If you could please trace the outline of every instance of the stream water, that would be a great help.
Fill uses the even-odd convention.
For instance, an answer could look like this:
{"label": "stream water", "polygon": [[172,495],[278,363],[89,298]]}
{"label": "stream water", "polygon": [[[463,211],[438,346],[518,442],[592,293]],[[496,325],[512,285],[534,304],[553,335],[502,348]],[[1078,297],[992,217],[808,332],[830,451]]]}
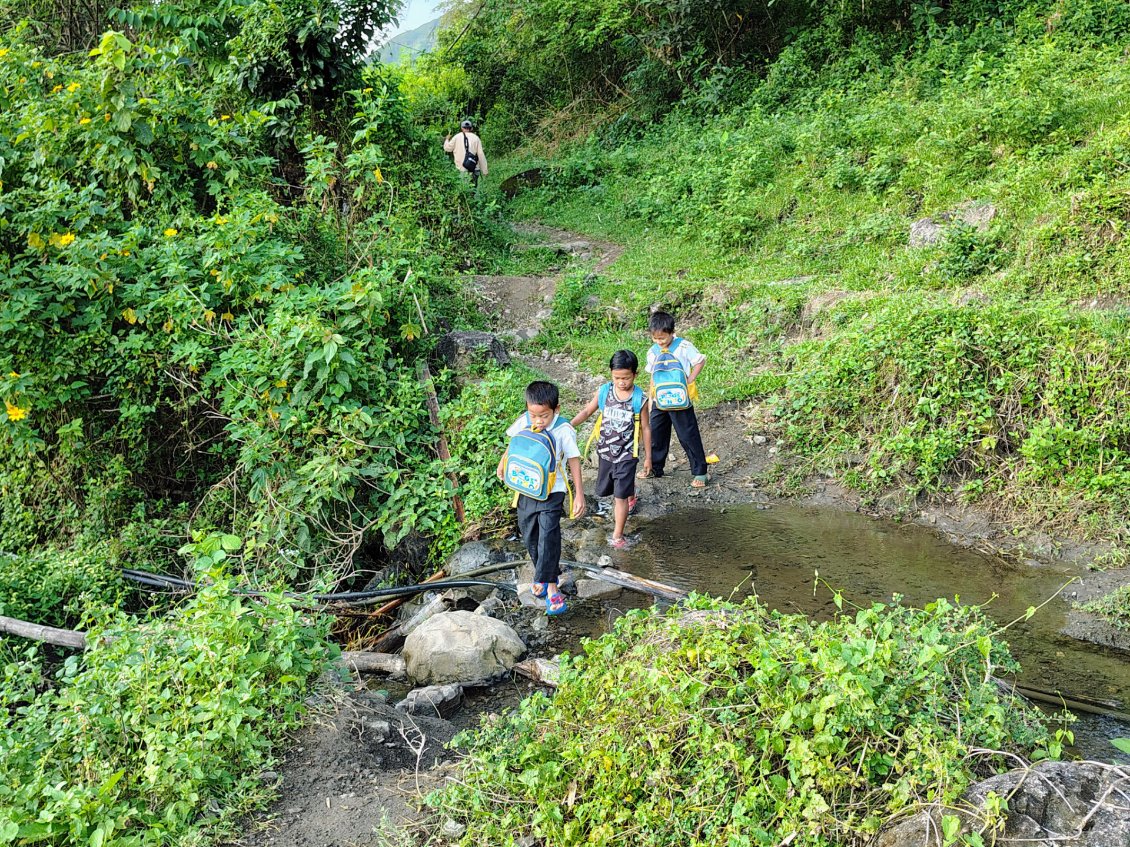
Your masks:
{"label": "stream water", "polygon": [[[1060,634],[1072,606],[1070,574],[1053,567],[1019,566],[950,544],[929,530],[832,510],[787,506],[767,508],[752,505],[678,511],[642,526],[638,546],[616,556],[617,567],[682,588],[738,598],[754,593],[769,607],[825,619],[836,611],[827,585],[813,590],[815,575],[843,593],[845,600],[858,605],[887,601],[899,593],[907,603],[920,606],[942,596],[985,607],[989,616],[1001,625],[1022,617],[1027,608],[1047,603],[1030,620],[1013,623],[1004,636],[1023,668],[1019,683],[1117,704],[1118,710],[1130,712],[1130,662],[1123,654]],[[1126,761],[1108,739],[1130,736],[1130,726],[1108,717],[1080,715],[1074,729],[1077,755],[1107,761]]]}

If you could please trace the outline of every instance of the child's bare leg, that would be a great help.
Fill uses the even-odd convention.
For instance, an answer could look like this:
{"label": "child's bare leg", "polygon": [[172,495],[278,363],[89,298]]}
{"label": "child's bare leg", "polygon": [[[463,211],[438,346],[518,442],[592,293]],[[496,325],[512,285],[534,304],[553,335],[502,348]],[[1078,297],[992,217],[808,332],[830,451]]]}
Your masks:
{"label": "child's bare leg", "polygon": [[629,511],[628,499],[618,498],[614,498],[614,525],[613,540],[623,538]]}

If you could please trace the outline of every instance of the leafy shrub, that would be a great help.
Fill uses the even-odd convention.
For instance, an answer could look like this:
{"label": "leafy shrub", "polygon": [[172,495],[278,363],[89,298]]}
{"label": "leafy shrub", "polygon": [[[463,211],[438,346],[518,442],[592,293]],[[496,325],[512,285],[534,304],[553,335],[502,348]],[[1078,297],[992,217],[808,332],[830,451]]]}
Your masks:
{"label": "leafy shrub", "polygon": [[46,681],[36,676],[32,662],[6,666],[0,684],[0,707],[8,716],[0,730],[0,843],[135,845],[168,844],[199,825],[199,809],[211,803],[231,814],[256,795],[256,774],[269,760],[269,742],[299,722],[301,693],[331,653],[321,633],[305,621],[290,600],[275,595],[260,602],[236,595],[233,580],[213,570],[197,595],[169,617],[144,623],[124,617],[91,633],[87,652],[68,659],[50,689],[36,693]]}
{"label": "leafy shrub", "polygon": [[558,689],[551,699],[537,693],[513,712],[457,739],[468,751],[461,779],[428,799],[433,807],[468,826],[460,843],[514,845],[529,835],[558,845],[616,844],[630,831],[632,844],[778,844],[786,838],[799,845],[863,845],[891,815],[920,803],[951,803],[977,777],[1009,764],[1005,758],[970,756],[975,747],[1026,753],[1038,758],[1058,755],[1062,745],[1044,726],[1045,717],[999,689],[990,677],[995,670],[1016,668],[978,610],[938,600],[922,610],[876,605],[824,623],[768,611],[753,598],[740,605],[694,596],[687,605],[662,614],[636,609],[617,621],[614,633],[586,643],[583,656],[564,661]]}
{"label": "leafy shrub", "polygon": [[92,612],[118,607],[131,590],[123,583],[121,572],[120,545],[105,540],[78,545],[71,549],[39,548],[32,553],[21,556],[0,552],[0,614],[45,625],[66,628],[79,628]]}

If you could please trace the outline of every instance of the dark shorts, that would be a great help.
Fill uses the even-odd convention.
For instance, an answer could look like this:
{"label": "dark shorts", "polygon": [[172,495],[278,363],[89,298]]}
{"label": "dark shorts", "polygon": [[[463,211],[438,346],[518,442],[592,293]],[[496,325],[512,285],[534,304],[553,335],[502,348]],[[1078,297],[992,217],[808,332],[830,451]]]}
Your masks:
{"label": "dark shorts", "polygon": [[627,499],[635,495],[635,484],[638,459],[634,458],[613,463],[599,457],[598,464],[598,473],[595,493],[598,498],[611,495],[619,499]]}

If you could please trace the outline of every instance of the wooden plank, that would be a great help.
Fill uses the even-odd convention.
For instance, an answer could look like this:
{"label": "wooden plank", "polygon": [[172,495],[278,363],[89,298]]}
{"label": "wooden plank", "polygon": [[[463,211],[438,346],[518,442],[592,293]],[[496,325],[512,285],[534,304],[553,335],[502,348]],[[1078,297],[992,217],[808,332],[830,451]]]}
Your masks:
{"label": "wooden plank", "polygon": [[83,650],[86,646],[86,633],[78,631],[68,630],[36,624],[0,615],[0,632],[7,633],[54,645]]}
{"label": "wooden plank", "polygon": [[687,591],[655,581],[639,577],[629,573],[612,568],[606,568],[594,565],[562,560],[563,565],[586,572],[589,576],[625,588],[675,602],[685,599],[688,595]]}

